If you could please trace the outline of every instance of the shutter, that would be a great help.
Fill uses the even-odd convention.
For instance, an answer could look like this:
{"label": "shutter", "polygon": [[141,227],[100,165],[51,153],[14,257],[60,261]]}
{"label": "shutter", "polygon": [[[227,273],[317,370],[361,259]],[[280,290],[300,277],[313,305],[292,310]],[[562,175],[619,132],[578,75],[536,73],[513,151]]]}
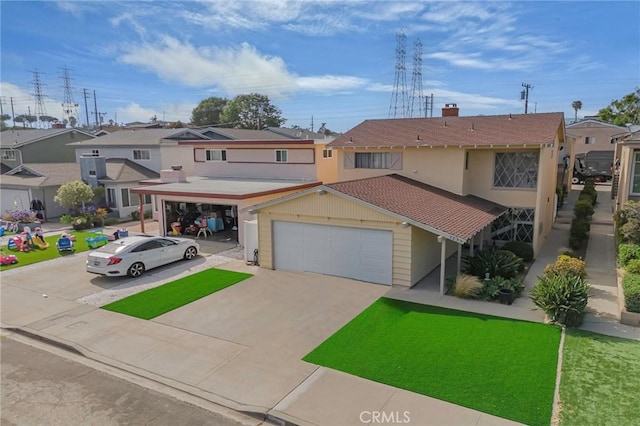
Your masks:
{"label": "shutter", "polygon": [[402,153],[400,152],[391,152],[391,159],[390,166],[389,168],[393,170],[401,170],[402,168]]}
{"label": "shutter", "polygon": [[203,148],[194,148],[194,161],[197,162],[205,162],[206,158],[206,150]]}
{"label": "shutter", "polygon": [[355,167],[355,153],[348,153],[343,151],[344,153],[344,168],[347,169],[354,169]]}

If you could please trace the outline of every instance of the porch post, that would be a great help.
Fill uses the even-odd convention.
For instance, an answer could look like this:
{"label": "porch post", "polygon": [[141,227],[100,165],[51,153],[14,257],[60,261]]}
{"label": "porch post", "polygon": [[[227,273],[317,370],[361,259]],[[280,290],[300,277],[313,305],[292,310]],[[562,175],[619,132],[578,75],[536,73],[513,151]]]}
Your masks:
{"label": "porch post", "polygon": [[445,282],[445,274],[446,252],[446,239],[442,236],[438,236],[439,243],[441,241],[441,254],[440,277],[440,294],[444,296]]}
{"label": "porch post", "polygon": [[457,275],[459,275],[461,271],[461,264],[462,250],[462,246],[464,246],[460,243],[458,243],[457,256]]}
{"label": "porch post", "polygon": [[470,256],[474,256],[474,242],[475,236],[474,236],[469,239],[470,250]]}
{"label": "porch post", "polygon": [[143,194],[139,194],[139,215],[140,219],[141,231],[143,233],[145,233],[144,220],[144,208],[143,204],[144,196]]}
{"label": "porch post", "polygon": [[482,228],[482,229],[479,233],[480,238],[479,249],[481,251],[483,250],[484,238],[484,229],[486,228]]}

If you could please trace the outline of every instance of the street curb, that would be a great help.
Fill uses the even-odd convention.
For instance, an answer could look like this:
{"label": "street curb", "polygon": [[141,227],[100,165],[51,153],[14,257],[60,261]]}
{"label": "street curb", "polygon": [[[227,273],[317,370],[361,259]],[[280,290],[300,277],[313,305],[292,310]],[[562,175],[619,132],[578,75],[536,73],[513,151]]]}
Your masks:
{"label": "street curb", "polygon": [[[92,361],[125,374],[116,376],[146,388],[150,388],[183,401],[231,419],[242,425],[255,426],[266,424],[281,426],[296,426],[295,424],[270,414],[268,409],[247,406],[192,386],[116,360],[95,353],[78,345],[49,337],[45,334],[20,327],[2,325],[1,330],[16,334],[25,338],[43,343]],[[150,381],[154,386],[145,386],[141,381]],[[216,407],[224,409],[226,413],[221,413]],[[133,379],[124,376],[133,375]],[[240,414],[233,417],[233,413]],[[162,389],[158,390],[158,384]],[[247,421],[248,417],[253,421]]]}

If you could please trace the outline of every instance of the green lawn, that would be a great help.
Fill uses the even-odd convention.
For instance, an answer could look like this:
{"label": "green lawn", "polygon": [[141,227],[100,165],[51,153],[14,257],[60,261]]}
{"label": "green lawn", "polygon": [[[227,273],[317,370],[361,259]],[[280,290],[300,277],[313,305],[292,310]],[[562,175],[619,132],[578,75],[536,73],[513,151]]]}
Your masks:
{"label": "green lawn", "polygon": [[[3,237],[2,252],[6,254],[13,254],[17,256],[19,261],[17,264],[1,266],[2,271],[44,261],[62,257],[72,253],[68,252],[59,253],[56,248],[56,243],[60,235],[45,236],[45,241],[49,243],[49,247],[45,249],[36,248],[28,252],[20,252],[16,250],[8,250],[6,241],[12,234],[7,234]],[[86,242],[86,238],[93,234],[87,231],[72,231],[68,233],[76,236],[75,249],[75,253],[81,252],[89,250]]]}
{"label": "green lawn", "polygon": [[104,309],[144,319],[151,319],[180,307],[251,277],[251,274],[230,271],[213,268],[180,279],[155,288],[150,289],[101,307]]}
{"label": "green lawn", "polygon": [[507,319],[381,298],[306,356],[304,360],[362,377],[530,425],[549,425],[551,417],[561,329],[555,326]]}
{"label": "green lawn", "polygon": [[640,423],[640,341],[624,339],[579,330],[567,329],[564,347],[562,375],[560,389],[560,425],[585,425],[636,425]]}

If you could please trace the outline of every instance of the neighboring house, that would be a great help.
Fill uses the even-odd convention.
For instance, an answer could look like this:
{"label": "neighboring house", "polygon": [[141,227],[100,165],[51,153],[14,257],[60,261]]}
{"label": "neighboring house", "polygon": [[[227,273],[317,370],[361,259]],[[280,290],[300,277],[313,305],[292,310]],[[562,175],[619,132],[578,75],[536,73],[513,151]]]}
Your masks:
{"label": "neighboring house", "polygon": [[106,159],[117,158],[128,159],[144,167],[159,173],[163,168],[167,168],[173,164],[187,164],[178,148],[178,140],[209,139],[195,130],[183,128],[175,129],[148,129],[144,128],[134,130],[126,129],[104,135],[94,139],[70,144],[69,145],[74,151],[74,158],[70,161],[79,161],[80,157],[87,154],[105,157]]}
{"label": "neighboring house", "polygon": [[575,148],[575,154],[583,154],[592,151],[614,151],[615,145],[611,142],[614,135],[619,134],[628,130],[624,127],[618,126],[611,124],[592,118],[588,118],[566,125],[566,130],[568,135],[576,139]]}
{"label": "neighboring house", "polygon": [[[243,130],[244,136],[272,134],[279,139],[251,140],[225,139],[205,140],[179,141],[178,145],[182,148],[183,158],[190,158],[190,164],[185,164],[192,173],[187,173],[181,163],[161,171],[161,179],[143,182],[144,186],[138,187],[132,192],[153,196],[156,200],[154,216],[161,223],[160,228],[168,233],[179,211],[196,211],[224,218],[228,226],[236,229],[238,241],[242,241],[244,221],[253,219],[245,210],[249,206],[327,182],[335,180],[337,164],[332,151],[310,140],[287,139],[269,132]],[[240,136],[226,131],[235,129],[223,129],[227,135]],[[209,131],[207,136],[213,136]]]}
{"label": "neighboring house", "polygon": [[71,163],[76,162],[75,150],[67,145],[71,143],[94,139],[95,136],[82,130],[74,128],[68,129],[31,129],[7,130],[0,133],[0,139],[1,155],[0,159],[3,173],[25,163]]}
{"label": "neighboring house", "polygon": [[612,197],[614,200],[614,208],[616,211],[624,205],[628,200],[640,201],[640,130],[633,129],[624,136],[620,135],[616,144],[615,171],[612,187]]}
{"label": "neighboring house", "polygon": [[[468,244],[471,252],[488,244],[517,240],[530,242],[537,254],[551,227],[555,217],[559,148],[566,142],[563,113],[459,117],[456,112],[443,110],[443,118],[367,120],[328,144],[338,161],[337,182],[253,206],[249,210],[258,216],[259,265],[268,268],[325,273],[389,285],[411,287],[457,251],[459,271],[462,246]],[[441,268],[441,291],[444,287],[445,270]],[[447,271],[448,276],[457,271]]]}
{"label": "neighboring house", "polygon": [[[107,190],[105,195],[109,201],[109,194],[113,194],[111,206],[119,217],[125,217],[130,214],[132,210],[138,208],[139,202],[136,195],[129,192],[129,188],[136,185],[141,180],[157,177],[157,174],[130,161],[121,159],[106,160],[99,157],[90,157],[91,164],[69,163],[30,163],[21,165],[13,169],[3,176],[0,185],[2,205],[2,212],[17,209],[29,209],[34,199],[41,200],[44,206],[44,213],[47,221],[67,213],[67,209],[54,202],[54,198],[60,186],[73,180],[83,180],[90,184],[92,179],[97,179],[92,186],[96,187],[96,182],[103,184]],[[147,197],[144,202],[151,208],[150,201]]]}

